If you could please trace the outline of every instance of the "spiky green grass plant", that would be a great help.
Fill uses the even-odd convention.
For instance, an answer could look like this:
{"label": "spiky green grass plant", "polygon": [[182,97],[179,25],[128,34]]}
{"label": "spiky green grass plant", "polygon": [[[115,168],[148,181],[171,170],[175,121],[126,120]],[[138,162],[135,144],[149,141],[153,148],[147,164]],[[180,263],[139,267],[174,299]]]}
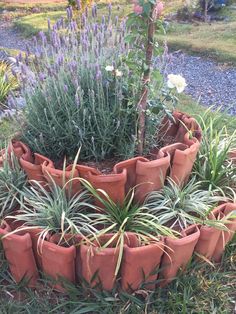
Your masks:
{"label": "spiky green grass plant", "polygon": [[61,240],[63,240],[67,234],[71,234],[90,235],[97,231],[92,225],[91,220],[87,212],[87,205],[89,204],[91,197],[87,191],[82,191],[72,196],[68,192],[68,184],[60,188],[52,179],[50,186],[47,188],[43,187],[39,182],[31,180],[32,185],[25,188],[21,193],[22,198],[21,205],[21,209],[16,216],[8,216],[8,217],[24,223],[21,229],[36,228],[43,229],[39,237],[43,239],[48,235],[57,234],[61,234]]}
{"label": "spiky green grass plant", "polygon": [[18,82],[16,77],[12,74],[11,69],[9,65],[5,63],[0,61],[0,110],[3,109],[5,109],[7,106],[6,101],[7,97],[11,91],[15,90],[18,86]]}
{"label": "spiky green grass plant", "polygon": [[233,164],[229,159],[229,151],[236,147],[236,133],[228,134],[227,127],[225,126],[219,131],[217,127],[221,118],[219,115],[212,117],[208,109],[203,116],[198,118],[203,131],[203,136],[201,145],[200,150],[194,165],[194,171],[196,175],[197,180],[201,181],[201,187],[204,189],[214,190],[215,189],[220,189],[226,193],[229,187],[235,187],[236,177],[236,168]]}
{"label": "spiky green grass plant", "polygon": [[217,194],[216,191],[201,190],[201,182],[197,182],[195,176],[184,186],[180,186],[173,181],[172,179],[168,178],[167,183],[160,191],[151,192],[147,197],[145,201],[145,207],[147,207],[149,212],[157,217],[161,224],[170,226],[172,228],[183,229],[194,223],[202,223],[208,225],[213,225],[219,228],[224,228],[223,222],[211,220],[208,219],[210,213],[215,206],[217,206],[218,202],[225,199]]}
{"label": "spiky green grass plant", "polygon": [[[18,160],[13,153],[11,154],[5,155],[2,167],[0,167],[0,220],[3,219],[12,212],[19,207],[22,200],[21,192],[22,192],[26,185],[26,176],[24,172],[21,168],[19,164]],[[8,147],[4,150],[8,151]]]}

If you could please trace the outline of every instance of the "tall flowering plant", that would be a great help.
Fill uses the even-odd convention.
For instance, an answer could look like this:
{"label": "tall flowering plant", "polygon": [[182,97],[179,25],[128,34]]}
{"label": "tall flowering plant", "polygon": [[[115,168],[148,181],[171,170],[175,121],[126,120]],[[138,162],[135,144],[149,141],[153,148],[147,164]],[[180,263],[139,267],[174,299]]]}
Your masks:
{"label": "tall flowering plant", "polygon": [[62,18],[54,25],[48,22],[49,32],[49,39],[42,31],[39,35],[39,39],[34,38],[35,54],[33,62],[29,62],[29,52],[24,60],[18,56],[18,62],[21,69],[22,94],[26,102],[24,113],[24,124],[22,137],[34,151],[44,154],[53,159],[60,159],[66,156],[73,158],[80,146],[81,148],[81,158],[100,160],[111,157],[127,157],[133,154],[135,145],[137,116],[136,111],[136,99],[138,85],[136,76],[132,75],[128,66],[124,61],[131,47],[124,39],[128,33],[128,29],[124,20],[113,19],[111,13],[111,5],[108,6],[108,15],[102,17],[98,23],[97,8],[95,4],[91,10],[86,10],[80,15],[80,19],[76,21],[73,16],[73,12],[70,6],[67,10],[68,26]]}
{"label": "tall flowering plant", "polygon": [[[165,107],[165,102],[176,103],[177,97],[171,95],[170,90],[182,91],[187,83],[179,76],[172,75],[168,76],[168,89],[162,96],[163,77],[159,70],[153,69],[154,56],[163,53],[155,37],[156,27],[161,28],[162,24],[160,18],[163,7],[162,3],[151,0],[139,0],[134,3],[134,12],[122,20],[112,16],[112,7],[108,4],[108,11],[106,16],[98,17],[96,5],[85,9],[76,14],[71,7],[67,8],[67,22],[62,17],[53,25],[48,21],[49,32],[47,37],[43,32],[39,32],[39,38],[34,38],[35,53],[33,57],[27,52],[25,58],[20,54],[17,58],[17,64],[20,69],[21,92],[26,104],[23,113],[22,138],[34,151],[45,155],[54,160],[60,160],[65,156],[73,158],[80,147],[80,158],[86,160],[90,159],[101,160],[108,158],[127,158],[132,156],[137,152],[143,154],[146,134],[150,144],[155,137],[158,119],[155,115]],[[155,84],[155,97],[149,94]],[[160,85],[156,88],[158,80]],[[79,0],[76,5],[81,5]]]}

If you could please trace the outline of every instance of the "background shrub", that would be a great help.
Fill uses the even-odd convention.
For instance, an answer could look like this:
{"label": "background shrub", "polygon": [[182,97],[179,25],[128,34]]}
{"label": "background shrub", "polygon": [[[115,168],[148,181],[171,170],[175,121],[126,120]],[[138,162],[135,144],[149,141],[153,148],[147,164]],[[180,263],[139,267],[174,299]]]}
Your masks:
{"label": "background shrub", "polygon": [[7,97],[12,90],[16,89],[18,85],[17,78],[12,74],[11,69],[9,65],[5,63],[0,61],[0,110],[6,108],[6,101]]}

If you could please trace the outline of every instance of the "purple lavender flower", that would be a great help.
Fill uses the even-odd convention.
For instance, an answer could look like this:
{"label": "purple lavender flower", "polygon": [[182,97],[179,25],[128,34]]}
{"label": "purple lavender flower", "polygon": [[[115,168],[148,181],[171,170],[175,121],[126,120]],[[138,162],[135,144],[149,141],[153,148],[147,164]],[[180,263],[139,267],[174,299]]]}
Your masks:
{"label": "purple lavender flower", "polygon": [[82,16],[82,25],[85,26],[87,21],[86,15],[83,13]]}
{"label": "purple lavender flower", "polygon": [[70,6],[66,9],[67,15],[68,20],[71,20],[73,15],[72,7]]}
{"label": "purple lavender flower", "polygon": [[82,1],[78,0],[75,2],[77,3],[77,7],[80,12],[81,9],[81,2]]}
{"label": "purple lavender flower", "polygon": [[97,17],[97,6],[95,3],[92,7],[92,17],[95,18]]}
{"label": "purple lavender flower", "polygon": [[99,64],[97,63],[95,67],[96,69],[96,78],[97,80],[101,79],[102,75]]}
{"label": "purple lavender flower", "polygon": [[23,60],[22,53],[20,52],[17,57],[19,62],[22,62]]}
{"label": "purple lavender flower", "polygon": [[29,63],[29,57],[27,53],[26,52],[25,59],[25,63],[28,67]]}
{"label": "purple lavender flower", "polygon": [[98,24],[96,23],[94,24],[93,25],[93,30],[94,36],[96,36],[98,32]]}
{"label": "purple lavender flower", "polygon": [[111,16],[112,8],[112,6],[110,2],[108,5],[108,12],[109,16]]}
{"label": "purple lavender flower", "polygon": [[75,98],[75,102],[78,107],[80,106],[80,99],[77,92],[76,91]]}
{"label": "purple lavender flower", "polygon": [[14,98],[12,94],[10,94],[7,99],[9,109],[10,108],[15,108],[16,106],[15,98]]}
{"label": "purple lavender flower", "polygon": [[11,72],[14,77],[17,77],[17,73],[14,68],[15,67],[11,67]]}
{"label": "purple lavender flower", "polygon": [[38,76],[41,83],[42,82],[43,82],[45,78],[45,74],[41,72],[40,72]]}
{"label": "purple lavender flower", "polygon": [[64,60],[64,56],[60,53],[57,57],[56,63],[58,66],[59,67],[63,65]]}
{"label": "purple lavender flower", "polygon": [[64,92],[67,93],[68,93],[68,87],[65,83],[64,85]]}
{"label": "purple lavender flower", "polygon": [[57,23],[55,23],[52,28],[55,33],[58,29],[58,27]]}
{"label": "purple lavender flower", "polygon": [[26,51],[29,57],[30,53],[30,48],[28,44],[26,44]]}
{"label": "purple lavender flower", "polygon": [[53,75],[53,71],[51,67],[47,67],[46,66],[49,77]]}
{"label": "purple lavender flower", "polygon": [[43,31],[40,31],[39,33],[39,37],[43,44],[46,42],[46,36]]}
{"label": "purple lavender flower", "polygon": [[72,61],[68,63],[68,66],[72,74],[73,73],[77,73],[78,69],[78,66],[76,61]]}

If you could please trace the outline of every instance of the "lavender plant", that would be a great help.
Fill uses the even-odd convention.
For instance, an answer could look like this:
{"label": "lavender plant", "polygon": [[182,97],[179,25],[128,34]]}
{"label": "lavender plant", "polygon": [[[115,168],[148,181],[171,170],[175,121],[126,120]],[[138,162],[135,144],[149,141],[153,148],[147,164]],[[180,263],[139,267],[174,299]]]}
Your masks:
{"label": "lavender plant", "polygon": [[21,68],[22,94],[26,101],[26,105],[23,115],[23,127],[22,138],[34,151],[46,155],[54,160],[63,158],[65,156],[73,158],[81,146],[81,159],[91,159],[102,160],[106,158],[117,156],[128,157],[133,154],[135,145],[137,117],[136,109],[138,89],[140,85],[140,79],[130,71],[125,62],[125,58],[128,53],[131,44],[124,42],[128,31],[124,19],[120,22],[118,18],[112,19],[111,14],[111,5],[108,6],[108,14],[98,22],[96,4],[90,11],[86,10],[80,16],[78,21],[73,20],[73,12],[71,8],[67,8],[68,25],[62,18],[52,27],[49,20],[49,39],[41,31],[39,39],[34,39],[35,51],[35,57],[31,61],[29,51],[24,61],[18,56],[18,62]]}

